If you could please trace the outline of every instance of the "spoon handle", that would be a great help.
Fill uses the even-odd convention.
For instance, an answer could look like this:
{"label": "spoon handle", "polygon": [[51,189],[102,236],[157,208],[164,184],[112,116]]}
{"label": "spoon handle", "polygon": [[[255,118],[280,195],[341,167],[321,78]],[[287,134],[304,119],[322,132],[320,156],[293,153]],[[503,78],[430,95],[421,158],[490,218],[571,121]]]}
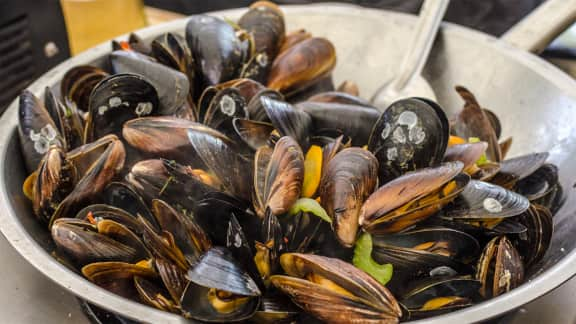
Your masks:
{"label": "spoon handle", "polygon": [[450,0],[425,0],[420,10],[418,22],[414,31],[409,49],[401,64],[399,71],[393,85],[395,89],[400,90],[406,87],[416,76],[420,75],[426,62],[436,36]]}

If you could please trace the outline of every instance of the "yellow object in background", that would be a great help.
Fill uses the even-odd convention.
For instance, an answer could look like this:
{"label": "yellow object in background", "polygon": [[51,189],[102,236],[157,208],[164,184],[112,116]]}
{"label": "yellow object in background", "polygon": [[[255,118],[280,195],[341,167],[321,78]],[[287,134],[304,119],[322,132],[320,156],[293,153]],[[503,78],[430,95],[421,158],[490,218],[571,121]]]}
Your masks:
{"label": "yellow object in background", "polygon": [[144,5],[142,0],[61,0],[61,4],[67,28],[69,42],[71,51],[71,55],[75,55],[87,49],[105,41],[146,26],[147,22],[144,10]]}

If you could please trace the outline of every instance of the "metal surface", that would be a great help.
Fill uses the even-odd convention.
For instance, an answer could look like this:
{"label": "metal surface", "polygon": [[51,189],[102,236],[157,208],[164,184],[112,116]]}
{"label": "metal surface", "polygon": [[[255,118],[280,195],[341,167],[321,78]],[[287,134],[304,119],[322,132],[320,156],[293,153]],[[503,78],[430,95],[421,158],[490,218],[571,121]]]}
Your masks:
{"label": "metal surface", "polygon": [[[431,319],[426,323],[460,323],[477,321],[493,317],[517,308],[550,291],[570,278],[576,271],[576,242],[573,238],[576,231],[576,196],[572,187],[576,174],[576,167],[572,160],[576,153],[576,129],[572,126],[576,117],[576,81],[543,60],[492,37],[460,27],[444,24],[424,71],[442,106],[451,114],[463,105],[453,89],[456,84],[465,85],[474,92],[484,107],[488,107],[501,116],[504,136],[515,136],[511,156],[534,151],[549,151],[551,161],[559,165],[561,182],[567,194],[566,203],[555,217],[556,231],[550,250],[543,261],[535,269],[540,275],[529,274],[531,279],[511,292],[469,308]],[[385,75],[391,75],[406,49],[405,39],[411,32],[417,19],[407,15],[348,6],[325,4],[321,6],[291,7],[285,9],[288,29],[306,28],[316,35],[326,37],[335,43],[339,61],[334,76],[336,84],[347,78],[356,81],[364,95],[373,93]],[[17,106],[14,102],[0,120],[3,126],[0,131],[0,229],[17,251],[41,272],[71,292],[104,307],[132,318],[155,323],[187,323],[182,317],[162,312],[122,298],[97,287],[58,263],[48,253],[52,247],[48,232],[33,218],[29,205],[21,191],[21,185],[25,176],[16,138]],[[111,46],[104,44],[60,65],[33,84],[29,89],[40,96],[46,85],[56,86],[63,74],[72,66],[89,63],[102,63]],[[163,32],[184,30],[185,20],[142,30],[139,34],[148,39]],[[236,10],[217,13],[231,19],[237,19],[245,10]]]}
{"label": "metal surface", "polygon": [[371,100],[374,105],[383,111],[385,109],[396,100],[412,96],[416,96],[430,99],[435,101],[436,97],[431,87],[421,74],[439,29],[450,0],[425,0],[419,13],[418,22],[411,38],[411,43],[398,70],[394,76],[383,84],[381,88],[376,91]]}

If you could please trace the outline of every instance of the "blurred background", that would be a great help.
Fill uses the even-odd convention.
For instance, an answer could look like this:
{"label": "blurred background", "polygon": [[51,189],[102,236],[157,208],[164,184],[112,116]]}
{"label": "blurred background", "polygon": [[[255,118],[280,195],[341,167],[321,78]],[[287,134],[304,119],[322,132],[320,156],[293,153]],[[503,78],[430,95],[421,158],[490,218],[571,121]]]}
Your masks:
{"label": "blurred background", "polygon": [[[248,6],[253,0],[56,0],[0,0],[0,82],[0,113],[27,84],[58,63],[93,46],[117,36],[139,28],[202,12]],[[545,0],[452,0],[446,16],[446,20],[498,36]],[[576,50],[576,28],[572,28],[557,40],[543,55],[576,76]],[[417,13],[423,0],[343,0],[339,2],[351,3],[368,7],[400,11],[410,13]],[[277,0],[278,4],[303,4],[322,1],[308,0]]]}

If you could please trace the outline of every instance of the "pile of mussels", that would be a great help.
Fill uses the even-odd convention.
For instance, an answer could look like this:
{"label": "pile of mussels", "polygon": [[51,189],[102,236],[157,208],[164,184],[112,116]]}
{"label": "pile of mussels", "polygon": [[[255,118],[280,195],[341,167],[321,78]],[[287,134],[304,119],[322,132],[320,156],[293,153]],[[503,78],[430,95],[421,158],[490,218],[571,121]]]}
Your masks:
{"label": "pile of mussels", "polygon": [[148,43],[133,34],[127,42],[114,42],[107,70],[92,66],[75,66],[64,75],[60,89],[46,89],[44,104],[28,91],[19,96],[19,138],[29,176],[24,184],[24,193],[31,199],[36,217],[50,229],[57,258],[92,282],[122,296],[193,319],[206,322],[249,321],[270,323],[320,320],[328,322],[395,322],[449,312],[502,294],[522,284],[527,269],[541,260],[550,243],[553,229],[552,217],[562,200],[557,167],[546,162],[548,153],[536,153],[504,160],[512,139],[497,142],[502,128],[495,114],[479,105],[474,96],[462,86],[456,89],[466,104],[450,121],[439,104],[422,98],[408,98],[395,102],[382,113],[360,97],[354,82],[345,82],[335,91],[331,76],[337,58],[332,43],[302,30],[286,34],[282,11],[270,2],[255,2],[236,23],[205,15],[191,16],[183,36],[167,32]]}

